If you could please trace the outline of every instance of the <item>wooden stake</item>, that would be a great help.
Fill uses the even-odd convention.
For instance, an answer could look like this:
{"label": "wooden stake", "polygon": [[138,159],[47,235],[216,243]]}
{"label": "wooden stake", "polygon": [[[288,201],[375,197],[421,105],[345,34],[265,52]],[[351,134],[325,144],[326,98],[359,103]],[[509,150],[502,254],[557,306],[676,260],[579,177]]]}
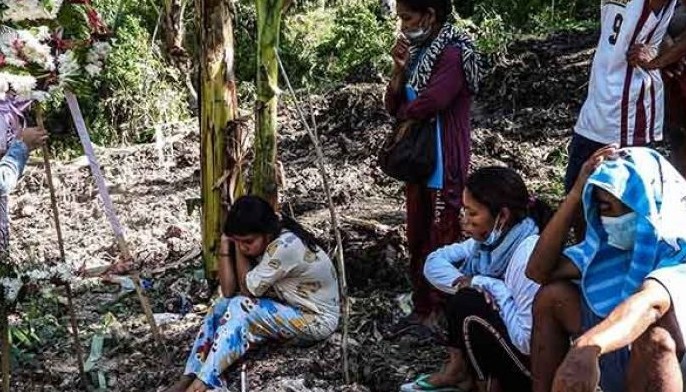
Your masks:
{"label": "wooden stake", "polygon": [[[323,186],[326,195],[336,242],[336,257],[339,276],[339,286],[342,303],[342,326],[343,332],[341,349],[343,364],[343,374],[345,383],[350,384],[350,375],[348,359],[349,312],[349,301],[347,293],[347,286],[342,241],[339,226],[339,222],[329,185],[328,175],[325,168],[325,158],[316,133],[309,125],[298,101],[285,69],[277,51],[276,58],[283,77],[294,100],[295,104],[303,125],[307,133],[313,144],[317,158],[317,166],[322,178]],[[317,124],[313,122],[313,128]]]}
{"label": "wooden stake", "polygon": [[[134,269],[129,275],[134,285],[135,290],[147,321],[151,328],[151,331],[154,339],[159,348],[163,351],[166,361],[170,361],[170,357],[169,357],[153,314],[149,301],[142,288],[140,275],[138,271]],[[128,244],[123,236],[118,236],[116,239],[117,244],[125,260],[133,260]]]}
{"label": "wooden stake", "polygon": [[8,304],[6,303],[3,294],[3,301],[0,307],[1,316],[0,322],[1,326],[0,331],[2,335],[2,384],[3,392],[10,392],[10,360],[11,352],[10,354],[9,318],[8,320],[9,315]]}
{"label": "wooden stake", "polygon": [[[60,262],[66,263],[66,256],[61,228],[55,187],[52,180],[52,176],[49,147],[47,143],[43,145],[42,150],[47,181],[50,194],[52,212],[57,234],[58,246],[60,254]],[[84,388],[87,388],[87,383],[86,374],[84,368],[83,353],[79,338],[78,323],[73,306],[73,294],[69,282],[63,282],[66,290],[68,309],[73,340],[73,345],[75,352],[78,365],[79,374]],[[44,128],[43,109],[39,104],[35,109],[36,117],[36,122],[39,127]]]}
{"label": "wooden stake", "polygon": [[[74,121],[75,126],[85,152],[101,198],[104,205],[104,209],[110,223],[115,234],[116,241],[125,260],[132,261],[133,259],[123,233],[121,225],[116,215],[96,157],[93,148],[76,96],[71,91],[65,90],[65,97]],[[132,280],[137,293],[138,298],[152,332],[155,341],[159,348],[166,353],[166,349],[164,345],[147,298],[140,284],[140,277],[138,272],[134,271],[128,275]]]}

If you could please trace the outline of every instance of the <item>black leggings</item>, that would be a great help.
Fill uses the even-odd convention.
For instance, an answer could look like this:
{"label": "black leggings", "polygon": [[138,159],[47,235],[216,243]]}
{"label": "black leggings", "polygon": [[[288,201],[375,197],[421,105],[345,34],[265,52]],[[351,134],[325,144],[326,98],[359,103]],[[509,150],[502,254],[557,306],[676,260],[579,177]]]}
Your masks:
{"label": "black leggings", "polygon": [[473,289],[462,289],[448,300],[446,307],[446,314],[448,321],[448,333],[449,345],[462,350],[474,377],[479,381],[485,381],[490,377],[497,379],[505,391],[529,391],[532,387],[529,357],[521,353],[511,342],[506,327],[499,314],[485,299],[483,294]]}

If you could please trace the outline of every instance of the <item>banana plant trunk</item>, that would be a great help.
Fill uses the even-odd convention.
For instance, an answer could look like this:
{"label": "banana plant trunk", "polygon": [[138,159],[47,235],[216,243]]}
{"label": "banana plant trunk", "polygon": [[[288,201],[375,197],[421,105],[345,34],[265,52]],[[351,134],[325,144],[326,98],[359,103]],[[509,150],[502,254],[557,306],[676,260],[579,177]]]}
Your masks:
{"label": "banana plant trunk", "polygon": [[253,193],[264,198],[274,206],[277,206],[278,193],[276,153],[278,88],[278,64],[276,54],[278,47],[282,12],[287,1],[281,0],[256,0],[257,28],[257,75],[256,88],[257,92],[256,105],[255,156],[253,165],[252,188]]}
{"label": "banana plant trunk", "polygon": [[241,132],[235,121],[237,105],[236,88],[234,73],[234,47],[233,24],[234,8],[231,0],[197,0],[196,5],[199,17],[201,58],[200,71],[200,102],[199,109],[201,144],[201,209],[202,253],[206,278],[212,283],[216,281],[219,244],[227,206],[232,202],[234,197],[242,193],[242,176],[241,169],[242,153]]}

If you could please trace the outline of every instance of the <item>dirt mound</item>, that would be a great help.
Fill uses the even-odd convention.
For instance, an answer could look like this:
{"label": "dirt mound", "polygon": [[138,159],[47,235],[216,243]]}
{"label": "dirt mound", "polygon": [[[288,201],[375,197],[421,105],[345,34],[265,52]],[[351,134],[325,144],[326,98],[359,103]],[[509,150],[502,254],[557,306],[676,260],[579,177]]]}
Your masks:
{"label": "dirt mound", "polygon": [[497,65],[487,79],[480,97],[484,116],[491,129],[504,133],[513,138],[534,139],[563,135],[572,128],[587,92],[588,75],[597,39],[596,32],[569,32],[552,36],[546,39],[531,39],[514,43],[509,48],[508,56]]}

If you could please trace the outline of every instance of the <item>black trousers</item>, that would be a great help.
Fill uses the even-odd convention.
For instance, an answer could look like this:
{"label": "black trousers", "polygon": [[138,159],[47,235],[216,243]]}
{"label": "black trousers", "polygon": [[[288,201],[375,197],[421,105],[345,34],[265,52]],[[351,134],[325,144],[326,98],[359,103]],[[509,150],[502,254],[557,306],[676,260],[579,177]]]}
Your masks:
{"label": "black trousers", "polygon": [[449,345],[462,350],[474,377],[479,381],[486,381],[489,377],[497,379],[504,390],[516,392],[523,391],[530,391],[532,386],[529,357],[523,354],[512,344],[505,325],[498,312],[484,299],[484,294],[474,289],[462,289],[456,294],[450,297],[446,305],[446,315],[448,322],[448,335]]}

